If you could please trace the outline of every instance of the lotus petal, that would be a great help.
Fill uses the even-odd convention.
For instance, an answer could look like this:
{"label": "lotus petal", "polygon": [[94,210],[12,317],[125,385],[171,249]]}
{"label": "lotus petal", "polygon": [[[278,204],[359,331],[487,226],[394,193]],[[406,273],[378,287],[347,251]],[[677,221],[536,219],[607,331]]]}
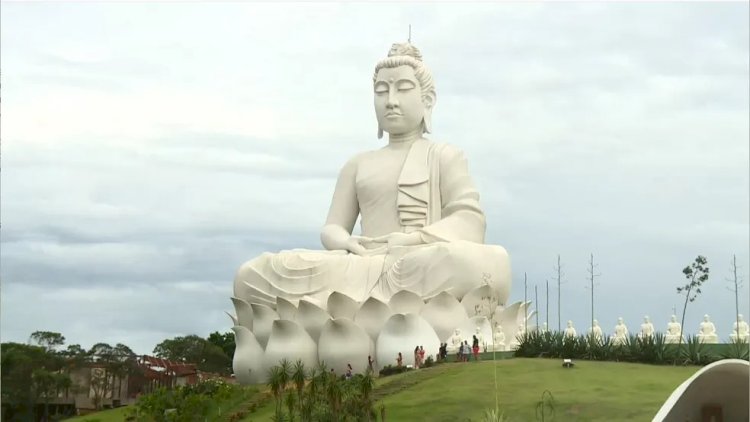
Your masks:
{"label": "lotus petal", "polygon": [[293,363],[300,359],[308,369],[316,366],[318,362],[317,355],[317,347],[314,340],[310,336],[307,331],[295,322],[286,320],[277,320],[273,322],[270,337],[265,352],[264,360],[265,374],[267,375],[268,369],[279,364],[281,360],[286,359]]}
{"label": "lotus petal", "polygon": [[327,304],[327,309],[332,318],[346,318],[353,319],[355,314],[359,308],[359,304],[355,300],[344,294],[339,292],[334,292],[328,297]]}
{"label": "lotus petal", "polygon": [[306,330],[315,342],[318,340],[322,327],[330,318],[330,317],[326,311],[314,304],[303,299],[299,301],[299,306],[296,314],[295,321]]}
{"label": "lotus petal", "polygon": [[455,329],[462,325],[468,318],[467,314],[463,306],[450,294],[446,292],[442,292],[430,300],[423,308],[420,314],[432,327],[438,336],[441,342],[447,342]]}
{"label": "lotus petal", "polygon": [[485,284],[473,289],[466,294],[461,301],[461,303],[466,312],[467,316],[484,316],[489,318],[493,311],[500,307],[499,302],[499,297],[498,293],[493,291],[490,285]]}
{"label": "lotus petal", "polygon": [[461,335],[464,341],[468,341],[469,345],[472,345],[473,336],[477,334],[477,328],[479,328],[480,338],[480,345],[488,344],[488,346],[492,344],[493,333],[491,325],[488,319],[482,316],[474,316],[465,321],[461,327],[460,325]]}
{"label": "lotus petal", "polygon": [[340,318],[327,321],[323,327],[318,343],[318,356],[329,368],[333,368],[338,373],[344,373],[347,368],[347,364],[351,364],[354,372],[359,373],[364,373],[368,366],[368,356],[372,356],[373,342],[365,331],[348,318]]}
{"label": "lotus petal", "polygon": [[265,381],[266,375],[263,363],[264,353],[263,349],[252,332],[244,326],[235,326],[234,328],[236,347],[233,359],[233,368],[234,374],[238,382],[243,385],[260,383]]}
{"label": "lotus petal", "polygon": [[279,315],[280,319],[290,320],[294,320],[297,310],[295,305],[289,301],[281,297],[276,297],[276,310]]}
{"label": "lotus petal", "polygon": [[378,369],[390,364],[395,366],[398,353],[402,353],[403,365],[414,365],[414,346],[423,346],[427,356],[435,355],[438,351],[439,338],[428,322],[417,314],[395,314],[387,320],[376,342],[376,364]]}
{"label": "lotus petal", "polygon": [[225,311],[225,312],[231,319],[233,323],[233,326],[239,326],[237,317],[230,313]]}
{"label": "lotus petal", "polygon": [[373,341],[376,341],[384,324],[393,313],[387,304],[373,297],[369,297],[362,305],[355,315],[354,320],[356,324],[363,328]]}
{"label": "lotus petal", "polygon": [[265,349],[271,332],[271,328],[274,321],[279,319],[279,315],[273,309],[266,305],[260,304],[251,304],[254,318],[253,325],[253,332],[260,345]]}
{"label": "lotus petal", "polygon": [[515,338],[518,326],[518,316],[522,303],[519,301],[508,306],[500,313],[495,315],[495,320],[501,324],[503,331],[508,342]]}
{"label": "lotus petal", "polygon": [[250,304],[246,301],[242,299],[236,297],[232,297],[231,299],[234,305],[237,318],[236,317],[237,323],[234,325],[240,325],[245,327],[252,331],[253,329],[253,323],[254,315],[253,310]]}
{"label": "lotus petal", "polygon": [[424,304],[423,300],[415,293],[407,290],[401,290],[391,297],[389,304],[390,309],[395,313],[407,314],[408,313],[419,314]]}

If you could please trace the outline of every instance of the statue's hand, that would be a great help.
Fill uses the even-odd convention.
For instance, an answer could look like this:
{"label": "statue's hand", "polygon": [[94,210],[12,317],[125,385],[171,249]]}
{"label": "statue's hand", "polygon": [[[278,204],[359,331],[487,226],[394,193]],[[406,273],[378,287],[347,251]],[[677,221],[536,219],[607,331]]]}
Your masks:
{"label": "statue's hand", "polygon": [[373,239],[368,237],[352,235],[349,238],[346,243],[346,248],[348,251],[357,255],[364,256],[373,254],[373,250],[367,249],[362,243],[372,243]]}
{"label": "statue's hand", "polygon": [[418,232],[406,233],[397,232],[374,238],[372,240],[373,243],[385,243],[388,247],[401,246],[412,246],[417,245],[425,243],[424,242],[421,236]]}

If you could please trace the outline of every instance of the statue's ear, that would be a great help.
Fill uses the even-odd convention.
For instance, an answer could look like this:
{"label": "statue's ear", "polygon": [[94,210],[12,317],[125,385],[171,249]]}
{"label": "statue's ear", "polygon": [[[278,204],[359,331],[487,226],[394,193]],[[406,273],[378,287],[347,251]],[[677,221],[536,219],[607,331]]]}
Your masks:
{"label": "statue's ear", "polygon": [[378,124],[378,130],[377,135],[378,139],[382,139],[383,137],[384,132],[382,128]]}
{"label": "statue's ear", "polygon": [[423,120],[422,123],[424,133],[431,133],[432,130],[431,125],[431,120],[432,110],[435,104],[436,98],[434,93],[428,93],[423,96],[423,103],[425,107]]}

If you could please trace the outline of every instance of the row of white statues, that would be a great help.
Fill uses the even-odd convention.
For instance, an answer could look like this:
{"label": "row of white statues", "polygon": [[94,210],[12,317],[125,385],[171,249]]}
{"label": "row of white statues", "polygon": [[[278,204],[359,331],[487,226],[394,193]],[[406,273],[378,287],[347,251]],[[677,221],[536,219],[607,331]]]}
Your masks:
{"label": "row of white statues", "polygon": [[[696,336],[701,343],[707,343],[712,344],[720,342],[714,323],[710,321],[709,315],[705,315],[699,327],[699,330]],[[733,341],[748,341],[750,338],[750,327],[744,320],[743,315],[739,314],[737,317],[737,321],[733,323],[733,328],[730,338]],[[685,341],[684,334],[680,342],[681,329],[681,325],[677,320],[676,316],[672,315],[665,334],[665,343],[678,343]],[[614,345],[619,345],[625,344],[629,336],[629,331],[622,318],[620,317],[617,324],[614,329],[614,332],[610,339]],[[656,332],[653,324],[646,315],[637,335],[638,338],[648,338],[653,337]],[[593,320],[593,325],[589,330],[589,334],[595,338],[600,340],[604,338],[604,334],[597,320]],[[578,334],[573,326],[572,321],[568,321],[564,334],[567,337],[574,337]],[[546,324],[542,329],[546,329]]]}

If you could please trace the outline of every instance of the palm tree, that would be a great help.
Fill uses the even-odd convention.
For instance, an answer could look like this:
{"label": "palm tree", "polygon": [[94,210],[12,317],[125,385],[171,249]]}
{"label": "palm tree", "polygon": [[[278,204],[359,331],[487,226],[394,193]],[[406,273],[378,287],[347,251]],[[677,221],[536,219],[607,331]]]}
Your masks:
{"label": "palm tree", "polygon": [[374,379],[372,375],[372,371],[368,369],[363,376],[359,377],[359,381],[358,386],[362,401],[362,407],[365,413],[365,417],[367,421],[370,421],[374,411],[372,407],[372,401],[371,394],[374,388]]}
{"label": "palm tree", "polygon": [[281,360],[279,365],[281,373],[282,391],[286,390],[288,384],[290,380],[290,376],[292,372],[292,366],[290,362],[285,358]]}
{"label": "palm tree", "polygon": [[297,360],[294,365],[291,377],[295,385],[297,392],[298,404],[301,410],[303,396],[303,392],[306,379],[306,374],[304,365],[301,360]]}
{"label": "palm tree", "polygon": [[285,399],[285,403],[287,407],[289,414],[289,421],[292,422],[294,421],[294,410],[296,402],[295,396],[293,392],[289,391],[286,396]]}
{"label": "palm tree", "polygon": [[275,366],[269,369],[269,378],[268,385],[275,399],[276,403],[276,417],[280,419],[281,417],[281,396],[283,389],[283,381],[282,371],[279,366]]}

